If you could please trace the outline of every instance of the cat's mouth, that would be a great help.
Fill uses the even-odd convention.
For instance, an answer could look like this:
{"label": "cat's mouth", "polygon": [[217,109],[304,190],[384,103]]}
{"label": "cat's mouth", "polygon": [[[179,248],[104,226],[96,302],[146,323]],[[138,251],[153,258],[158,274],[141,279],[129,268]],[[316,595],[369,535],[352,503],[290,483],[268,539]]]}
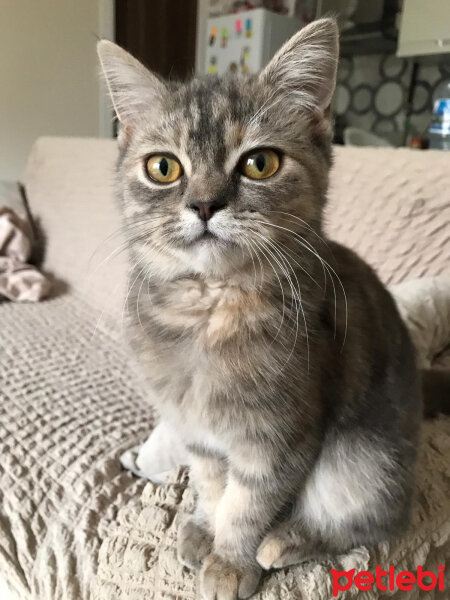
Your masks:
{"label": "cat's mouth", "polygon": [[210,231],[209,229],[205,228],[205,230],[200,235],[198,238],[198,240],[209,240],[218,239],[217,235]]}
{"label": "cat's mouth", "polygon": [[201,232],[198,233],[198,234],[193,241],[193,243],[200,242],[215,241],[219,241],[219,236],[210,229],[206,223],[205,223],[203,228]]}
{"label": "cat's mouth", "polygon": [[201,231],[190,231],[188,235],[184,235],[173,239],[172,243],[179,245],[185,249],[204,246],[212,247],[221,245],[225,242],[217,233],[213,232],[205,226]]}
{"label": "cat's mouth", "polygon": [[213,224],[212,227],[205,223],[204,222],[200,228],[198,224],[194,227],[186,228],[186,234],[174,241],[178,241],[184,248],[204,247],[212,250],[215,248],[223,250],[225,247],[234,246],[235,244],[229,236],[223,236],[222,231]]}

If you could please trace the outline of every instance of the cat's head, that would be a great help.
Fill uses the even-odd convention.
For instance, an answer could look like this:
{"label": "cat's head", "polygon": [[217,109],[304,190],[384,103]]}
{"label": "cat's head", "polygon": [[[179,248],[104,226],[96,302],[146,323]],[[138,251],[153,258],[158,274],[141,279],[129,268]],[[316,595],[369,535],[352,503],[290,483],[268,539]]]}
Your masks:
{"label": "cat's head", "polygon": [[143,269],[163,277],[191,274],[226,276],[257,256],[264,256],[270,251],[270,243],[287,243],[291,230],[308,237],[309,228],[319,228],[327,186],[331,152],[330,102],[334,90],[338,55],[338,35],[336,23],[330,19],[321,19],[302,29],[287,42],[260,74],[248,76],[203,77],[185,83],[165,82],[150,72],[129,54],[109,41],[99,41],[98,51],[116,112],[121,125],[119,144],[118,182],[128,237],[135,256]]}

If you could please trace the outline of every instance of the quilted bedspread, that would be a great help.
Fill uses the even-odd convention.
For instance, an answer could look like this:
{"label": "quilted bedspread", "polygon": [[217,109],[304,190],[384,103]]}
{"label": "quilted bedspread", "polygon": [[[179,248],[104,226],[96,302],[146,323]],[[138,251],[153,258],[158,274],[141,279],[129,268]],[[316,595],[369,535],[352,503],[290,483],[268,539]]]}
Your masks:
{"label": "quilted bedspread", "polygon": [[[116,327],[106,326],[104,317],[95,329],[99,314],[82,301],[69,295],[37,304],[4,303],[0,307],[0,576],[14,592],[13,600],[87,600],[92,579],[97,569],[98,549],[118,511],[132,498],[139,497],[143,484],[122,470],[118,459],[122,451],[147,435],[152,426],[152,414],[142,394],[136,389],[129,361],[115,334]],[[1,600],[9,598],[0,594]]]}

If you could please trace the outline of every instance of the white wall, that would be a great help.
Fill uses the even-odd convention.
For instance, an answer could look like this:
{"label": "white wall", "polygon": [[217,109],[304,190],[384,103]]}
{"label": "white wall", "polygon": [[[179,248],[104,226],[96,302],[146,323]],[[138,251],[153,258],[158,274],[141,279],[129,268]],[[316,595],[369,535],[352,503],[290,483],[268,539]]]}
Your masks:
{"label": "white wall", "polygon": [[113,37],[113,0],[0,0],[0,179],[16,179],[21,178],[32,143],[39,135],[75,135],[86,136],[111,135],[111,120],[106,97],[103,93],[103,86],[100,82],[95,48],[97,37]]}

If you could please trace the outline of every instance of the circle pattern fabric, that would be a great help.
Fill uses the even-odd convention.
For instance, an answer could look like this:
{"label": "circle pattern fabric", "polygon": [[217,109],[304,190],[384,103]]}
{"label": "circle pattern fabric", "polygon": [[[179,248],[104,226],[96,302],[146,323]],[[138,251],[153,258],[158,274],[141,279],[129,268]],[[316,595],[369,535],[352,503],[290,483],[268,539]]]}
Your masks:
{"label": "circle pattern fabric", "polygon": [[[387,134],[388,141],[395,145],[404,144],[404,131],[408,106],[407,102],[413,70],[414,59],[399,58],[392,54],[382,55],[350,55],[342,56],[339,63],[337,78],[338,83],[332,105],[333,114],[339,118],[341,128],[354,127],[372,131],[380,135]],[[436,60],[419,64],[417,81],[414,90],[410,109],[409,128],[410,135],[426,135],[430,121],[435,92],[438,86],[450,76],[450,57],[444,56]]]}
{"label": "circle pattern fabric", "polygon": [[365,114],[371,110],[373,106],[374,96],[374,90],[367,84],[361,84],[354,88],[353,93],[351,99],[351,110],[355,113],[361,115]]}
{"label": "circle pattern fabric", "polygon": [[414,97],[412,106],[411,110],[412,114],[420,114],[427,110],[431,111],[432,105],[432,86],[428,82],[424,81],[417,81],[415,89]]}
{"label": "circle pattern fabric", "polygon": [[403,107],[404,99],[404,93],[401,84],[391,80],[381,83],[381,84],[376,91],[374,101],[374,111],[378,116],[387,117],[393,117],[399,113]]}
{"label": "circle pattern fabric", "polygon": [[333,110],[336,115],[340,116],[345,114],[349,110],[351,102],[352,94],[350,88],[346,84],[342,83],[338,83],[335,92],[333,102]]}
{"label": "circle pattern fabric", "polygon": [[379,67],[380,76],[385,79],[391,79],[400,80],[407,70],[408,64],[407,60],[398,58],[394,55],[385,55],[381,61]]}

